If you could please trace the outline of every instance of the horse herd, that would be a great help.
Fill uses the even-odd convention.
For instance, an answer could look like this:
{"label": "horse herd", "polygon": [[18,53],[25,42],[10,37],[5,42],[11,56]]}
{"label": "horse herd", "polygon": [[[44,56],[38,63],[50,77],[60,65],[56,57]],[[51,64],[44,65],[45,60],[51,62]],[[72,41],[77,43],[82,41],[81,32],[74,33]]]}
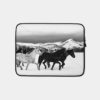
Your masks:
{"label": "horse herd", "polygon": [[[33,63],[37,65],[37,69],[40,70],[41,64],[43,64],[46,70],[46,68],[51,68],[51,70],[53,70],[56,63],[60,64],[59,65],[59,70],[60,70],[64,67],[65,63],[64,61],[66,60],[67,56],[69,56],[69,55],[74,58],[75,58],[75,54],[73,49],[69,50],[65,49],[67,48],[62,47],[62,48],[57,50],[53,52],[48,52],[48,49],[42,48],[29,48],[31,49],[27,51],[27,50],[20,49],[16,51],[16,67],[20,67],[21,71],[22,70],[25,63],[27,64],[26,66],[26,70],[27,70],[30,63]],[[38,55],[38,60],[36,63],[36,55]],[[50,65],[51,61],[53,63],[52,66]]]}

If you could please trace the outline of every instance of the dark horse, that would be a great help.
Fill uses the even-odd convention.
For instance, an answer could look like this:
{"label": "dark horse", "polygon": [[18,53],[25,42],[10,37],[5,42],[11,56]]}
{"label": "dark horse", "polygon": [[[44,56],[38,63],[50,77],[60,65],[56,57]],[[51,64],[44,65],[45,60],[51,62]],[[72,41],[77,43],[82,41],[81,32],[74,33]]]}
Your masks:
{"label": "dark horse", "polygon": [[[56,63],[59,63],[59,71],[61,69],[61,66],[63,68],[63,66],[66,64],[64,62],[66,58],[68,55],[71,55],[73,58],[75,58],[75,55],[73,50],[67,50],[65,48],[63,48],[55,52],[52,53],[45,52],[43,54],[39,56],[38,64],[39,63],[39,69],[40,69],[40,66],[42,62],[43,61],[43,64],[44,64],[45,68],[46,69],[46,65],[45,64],[47,61],[48,67],[50,66],[50,62],[53,62],[52,68],[51,69],[53,70],[54,66]],[[60,62],[62,62],[60,63]],[[44,60],[44,61],[43,60]],[[62,63],[62,64],[61,64]]]}

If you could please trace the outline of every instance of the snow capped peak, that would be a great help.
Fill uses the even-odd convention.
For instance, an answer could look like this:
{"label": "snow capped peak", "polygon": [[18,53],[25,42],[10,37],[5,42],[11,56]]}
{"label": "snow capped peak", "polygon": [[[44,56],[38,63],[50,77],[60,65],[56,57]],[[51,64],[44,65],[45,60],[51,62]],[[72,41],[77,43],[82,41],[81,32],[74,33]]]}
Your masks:
{"label": "snow capped peak", "polygon": [[68,42],[75,41],[73,39],[69,39],[64,42]]}
{"label": "snow capped peak", "polygon": [[77,42],[72,39],[69,39],[65,41],[64,40],[63,44],[69,43],[73,43]]}
{"label": "snow capped peak", "polygon": [[73,40],[73,39],[69,39],[67,40],[64,42],[63,42],[62,46],[66,48],[67,49],[72,49],[79,48],[80,49],[84,47],[84,43],[82,42],[78,42]]}

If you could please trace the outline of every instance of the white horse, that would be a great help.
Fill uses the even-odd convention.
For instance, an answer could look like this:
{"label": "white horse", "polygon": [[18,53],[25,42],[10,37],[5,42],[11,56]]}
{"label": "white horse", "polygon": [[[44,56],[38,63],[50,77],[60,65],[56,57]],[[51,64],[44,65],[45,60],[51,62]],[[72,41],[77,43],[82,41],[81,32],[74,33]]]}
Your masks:
{"label": "white horse", "polygon": [[[19,61],[18,63],[20,64],[20,62],[25,63],[27,63],[26,70],[27,70],[30,63],[32,63],[36,64],[38,69],[39,69],[38,66],[38,62],[35,61],[36,56],[37,54],[40,55],[42,54],[42,51],[38,48],[36,48],[29,54],[17,53],[16,56],[16,62]],[[21,69],[22,69],[22,68],[21,67]]]}

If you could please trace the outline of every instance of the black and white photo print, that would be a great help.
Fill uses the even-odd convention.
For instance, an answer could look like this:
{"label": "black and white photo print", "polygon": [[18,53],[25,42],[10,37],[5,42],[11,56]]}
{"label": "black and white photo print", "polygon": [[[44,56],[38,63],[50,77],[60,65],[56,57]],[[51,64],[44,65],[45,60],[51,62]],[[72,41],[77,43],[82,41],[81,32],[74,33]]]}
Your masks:
{"label": "black and white photo print", "polygon": [[81,76],[84,74],[85,68],[85,29],[83,25],[78,23],[21,23],[16,26],[15,35],[15,71],[17,75],[22,76]]}

